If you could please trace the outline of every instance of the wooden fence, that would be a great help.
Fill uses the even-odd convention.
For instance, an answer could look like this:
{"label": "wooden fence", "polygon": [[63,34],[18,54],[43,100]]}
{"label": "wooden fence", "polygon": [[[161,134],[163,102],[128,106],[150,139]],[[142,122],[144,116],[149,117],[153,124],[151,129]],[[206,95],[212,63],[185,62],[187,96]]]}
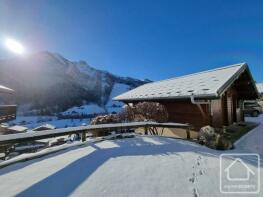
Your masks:
{"label": "wooden fence", "polygon": [[129,123],[121,123],[107,124],[93,125],[73,127],[63,128],[59,129],[47,130],[29,133],[22,133],[6,135],[0,135],[0,145],[9,144],[13,144],[30,141],[38,140],[42,139],[55,137],[68,135],[73,134],[81,134],[82,138],[82,141],[86,141],[86,133],[103,132],[108,131],[106,132],[115,131],[126,130],[131,129],[144,128],[146,134],[149,133],[156,135],[158,134],[157,129],[158,127],[165,128],[182,128],[186,130],[187,134],[187,138],[190,138],[190,128],[191,126],[187,124],[173,123],[167,123],[145,122],[131,122]]}

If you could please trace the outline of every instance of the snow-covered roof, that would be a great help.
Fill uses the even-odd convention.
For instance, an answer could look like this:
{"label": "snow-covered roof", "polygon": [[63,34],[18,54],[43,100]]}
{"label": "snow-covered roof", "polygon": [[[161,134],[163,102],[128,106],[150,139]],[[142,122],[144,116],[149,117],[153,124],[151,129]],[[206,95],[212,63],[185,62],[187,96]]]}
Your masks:
{"label": "snow-covered roof", "polygon": [[23,126],[16,125],[11,127],[10,127],[7,129],[15,131],[22,132],[26,131],[28,128]]}
{"label": "snow-covered roof", "polygon": [[2,85],[0,85],[0,93],[12,93],[15,91],[11,89]]}
{"label": "snow-covered roof", "polygon": [[258,92],[261,94],[263,94],[263,83],[257,83],[256,86],[257,84]]}
{"label": "snow-covered roof", "polygon": [[247,68],[248,70],[248,65],[245,63],[240,63],[238,64],[230,65],[228,66],[206,71],[188,75],[169,79],[150,83],[141,86],[118,96],[114,98],[114,100],[127,101],[143,100],[162,99],[167,99],[174,98],[172,99],[183,98],[189,98],[192,94],[196,97],[202,98],[219,97]]}

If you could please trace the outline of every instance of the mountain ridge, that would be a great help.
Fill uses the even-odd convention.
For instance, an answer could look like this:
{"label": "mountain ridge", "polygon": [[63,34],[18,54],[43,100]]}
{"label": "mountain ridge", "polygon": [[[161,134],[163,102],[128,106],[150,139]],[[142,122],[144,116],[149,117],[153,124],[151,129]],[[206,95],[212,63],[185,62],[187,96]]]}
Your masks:
{"label": "mountain ridge", "polygon": [[106,105],[110,102],[110,96],[113,89],[116,84],[120,84],[127,85],[128,90],[149,82],[149,80],[145,80],[145,81],[128,77],[117,76],[107,71],[97,69],[91,66],[82,60],[78,61],[71,61],[59,54],[46,51],[42,51],[23,58],[22,57],[2,60],[0,60],[0,83],[15,90],[15,96],[12,101],[18,104],[19,108],[19,111],[26,112],[32,111],[37,113],[46,114],[58,113],[66,110],[71,107],[85,105],[90,103],[95,104],[103,108],[107,111]]}

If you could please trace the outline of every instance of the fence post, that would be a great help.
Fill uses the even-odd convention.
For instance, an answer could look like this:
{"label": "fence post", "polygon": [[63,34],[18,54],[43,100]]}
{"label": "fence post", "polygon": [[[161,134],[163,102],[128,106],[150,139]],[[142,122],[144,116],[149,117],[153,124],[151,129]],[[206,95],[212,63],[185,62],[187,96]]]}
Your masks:
{"label": "fence post", "polygon": [[82,133],[82,137],[80,138],[82,138],[82,142],[86,141],[86,132],[84,130]]}
{"label": "fence post", "polygon": [[145,135],[148,135],[148,127],[146,125],[144,128]]}
{"label": "fence post", "polygon": [[188,139],[190,139],[191,138],[190,133],[190,128],[188,126],[186,130],[187,138]]}

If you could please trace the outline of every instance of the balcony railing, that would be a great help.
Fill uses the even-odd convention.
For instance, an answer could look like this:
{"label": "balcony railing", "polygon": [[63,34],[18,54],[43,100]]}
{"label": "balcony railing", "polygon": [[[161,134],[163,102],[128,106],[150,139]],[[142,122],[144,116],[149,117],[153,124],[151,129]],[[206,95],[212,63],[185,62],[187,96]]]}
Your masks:
{"label": "balcony railing", "polygon": [[13,120],[16,118],[16,112],[17,106],[15,105],[0,105],[0,123],[8,121]]}

